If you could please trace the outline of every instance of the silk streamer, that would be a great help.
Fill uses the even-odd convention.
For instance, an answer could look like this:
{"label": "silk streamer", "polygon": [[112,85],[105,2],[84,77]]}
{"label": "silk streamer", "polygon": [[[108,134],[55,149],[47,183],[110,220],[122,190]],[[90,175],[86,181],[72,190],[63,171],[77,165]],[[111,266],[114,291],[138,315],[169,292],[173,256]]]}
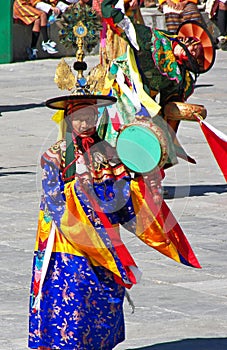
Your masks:
{"label": "silk streamer", "polygon": [[162,254],[176,261],[192,267],[199,268],[201,267],[187,239],[178,223],[163,199],[160,205],[155,204],[152,195],[142,178],[131,182],[133,205],[137,215],[137,222],[136,235],[145,243],[158,251]]}
{"label": "silk streamer", "polygon": [[142,105],[146,108],[150,115],[152,117],[156,116],[159,112],[161,108],[161,106],[156,102],[144,91],[143,84],[141,77],[139,73],[138,69],[133,50],[129,45],[127,48],[127,54],[128,62],[130,70],[130,73],[135,86],[136,86],[138,96],[140,101]]}

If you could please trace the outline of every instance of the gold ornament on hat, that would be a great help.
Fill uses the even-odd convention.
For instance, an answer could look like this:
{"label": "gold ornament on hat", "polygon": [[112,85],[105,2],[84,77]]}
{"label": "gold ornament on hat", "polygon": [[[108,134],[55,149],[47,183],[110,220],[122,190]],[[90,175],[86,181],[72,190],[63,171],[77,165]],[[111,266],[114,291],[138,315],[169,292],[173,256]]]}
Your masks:
{"label": "gold ornament on hat", "polygon": [[54,80],[60,89],[64,89],[69,91],[74,95],[85,95],[91,94],[90,86],[87,82],[87,80],[84,76],[84,72],[87,68],[87,64],[84,60],[85,56],[85,51],[89,52],[98,44],[100,36],[100,30],[102,29],[101,20],[93,9],[87,5],[76,4],[69,7],[62,15],[58,24],[61,28],[59,34],[60,42],[67,47],[72,46],[76,51],[76,60],[73,65],[74,71],[75,69],[77,73],[75,77],[69,65],[68,65],[63,58],[57,67]]}
{"label": "gold ornament on hat", "polygon": [[57,85],[59,89],[64,90],[68,90],[70,91],[74,89],[75,88],[76,80],[75,76],[72,71],[70,67],[65,61],[63,58],[62,58],[56,69],[55,76],[54,80]]}
{"label": "gold ornament on hat", "polygon": [[90,92],[86,86],[87,81],[83,74],[83,71],[86,70],[87,66],[84,60],[85,55],[83,47],[84,43],[84,39],[87,34],[87,29],[83,22],[79,21],[73,28],[73,33],[77,39],[76,40],[77,47],[76,56],[76,61],[74,64],[74,68],[77,72],[77,77],[75,77],[69,65],[65,61],[63,58],[57,67],[54,80],[60,89],[65,89],[70,91],[74,94],[90,94]]}
{"label": "gold ornament on hat", "polygon": [[[72,45],[76,50],[76,60],[73,65],[73,69],[78,73],[74,75],[69,65],[68,65],[63,58],[57,67],[54,80],[60,89],[65,89],[70,91],[70,95],[61,96],[47,100],[45,105],[51,108],[60,111],[67,111],[69,107],[77,108],[81,108],[85,105],[94,105],[102,108],[116,103],[116,98],[112,96],[101,95],[94,93],[94,88],[91,93],[91,80],[89,83],[82,73],[87,69],[87,65],[84,59],[86,50],[88,53],[91,48],[98,44],[99,40],[99,35],[101,27],[101,21],[92,9],[87,6],[81,7],[72,6],[68,12],[65,12],[62,18],[63,22],[61,20],[62,27],[60,35],[63,44],[66,46]],[[65,116],[65,113],[61,113],[61,117],[57,116],[56,121],[63,120]],[[102,77],[98,74],[99,79]]]}
{"label": "gold ornament on hat", "polygon": [[77,42],[76,61],[74,64],[74,68],[77,72],[77,77],[73,74],[72,70],[68,64],[67,64],[63,58],[57,67],[54,80],[60,90],[68,90],[72,92],[72,94],[78,94],[76,95],[85,94],[90,94],[90,92],[86,86],[87,82],[86,78],[84,77],[83,72],[88,67],[84,60],[85,55],[83,47],[84,43],[84,39],[87,34],[87,29],[83,22],[79,21],[73,28],[73,34],[77,37],[76,44]]}
{"label": "gold ornament on hat", "polygon": [[103,91],[105,80],[105,78],[107,70],[105,66],[101,64],[98,64],[98,65],[92,68],[89,73],[87,77],[87,84],[89,87],[90,91],[94,92],[92,93],[96,93],[102,91]]}

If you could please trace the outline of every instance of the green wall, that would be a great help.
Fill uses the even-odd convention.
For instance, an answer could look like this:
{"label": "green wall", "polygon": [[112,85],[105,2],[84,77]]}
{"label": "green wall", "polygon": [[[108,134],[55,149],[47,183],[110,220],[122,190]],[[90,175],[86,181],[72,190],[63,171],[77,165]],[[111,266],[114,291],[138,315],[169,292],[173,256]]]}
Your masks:
{"label": "green wall", "polygon": [[8,63],[12,62],[12,23],[13,21],[12,16],[12,12],[13,0],[4,0],[4,5],[2,5],[0,13],[0,63]]}

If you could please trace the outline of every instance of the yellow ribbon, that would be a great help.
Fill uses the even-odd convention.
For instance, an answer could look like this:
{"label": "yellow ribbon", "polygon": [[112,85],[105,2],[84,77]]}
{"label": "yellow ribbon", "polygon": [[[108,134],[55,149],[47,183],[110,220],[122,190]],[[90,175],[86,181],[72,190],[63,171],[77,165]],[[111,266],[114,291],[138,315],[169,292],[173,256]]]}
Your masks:
{"label": "yellow ribbon", "polygon": [[156,102],[144,91],[143,84],[141,77],[138,70],[137,65],[135,58],[134,53],[131,47],[129,45],[127,48],[127,55],[130,72],[132,79],[135,84],[138,96],[141,103],[146,108],[150,115],[152,117],[156,116],[159,112],[161,108],[161,106]]}
{"label": "yellow ribbon", "polygon": [[59,125],[59,129],[57,139],[57,141],[65,139],[66,127],[66,123],[64,119],[64,110],[58,110],[52,117],[51,119]]}

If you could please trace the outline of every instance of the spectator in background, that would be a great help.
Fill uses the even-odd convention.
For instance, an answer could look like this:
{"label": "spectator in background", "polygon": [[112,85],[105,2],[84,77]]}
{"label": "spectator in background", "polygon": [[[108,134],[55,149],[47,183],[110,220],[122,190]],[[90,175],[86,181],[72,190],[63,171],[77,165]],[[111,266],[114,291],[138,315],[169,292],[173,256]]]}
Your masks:
{"label": "spectator in background", "polygon": [[[31,46],[27,49],[28,57],[31,61],[37,58],[37,44],[39,37],[41,31],[43,39],[42,44],[42,49],[49,54],[55,54],[59,51],[56,48],[56,44],[54,41],[50,40],[48,35],[47,28],[47,24],[48,18],[46,13],[36,8],[35,5],[38,2],[34,0],[15,0],[13,7],[13,15],[14,19],[22,21],[24,24],[28,25],[33,24]],[[50,8],[55,11],[54,7]]]}
{"label": "spectator in background", "polygon": [[176,34],[179,25],[188,20],[194,20],[200,23],[203,23],[203,20],[199,10],[197,6],[198,2],[198,0],[182,0],[184,1],[176,0],[159,0],[160,10],[164,13],[167,30],[171,33]]}
{"label": "spectator in background", "polygon": [[[61,14],[64,13],[67,8],[68,8],[70,4],[74,4],[80,1],[76,0],[66,0],[63,2],[64,1],[53,0],[45,1],[35,0],[35,7],[40,10],[46,13],[47,13],[48,16],[52,15],[56,18],[55,19]],[[54,21],[55,20],[52,20],[52,24]]]}
{"label": "spectator in background", "polygon": [[[217,24],[220,31],[220,35],[225,37],[227,34],[227,0],[219,0],[218,3],[217,21]],[[225,42],[226,42],[226,38],[223,38]]]}
{"label": "spectator in background", "polygon": [[216,39],[215,43],[217,49],[221,48],[221,49],[226,51],[227,49],[227,1],[223,0],[207,0],[206,3],[205,7],[205,11],[208,15],[210,20],[215,29],[213,31],[216,35],[215,34]]}

